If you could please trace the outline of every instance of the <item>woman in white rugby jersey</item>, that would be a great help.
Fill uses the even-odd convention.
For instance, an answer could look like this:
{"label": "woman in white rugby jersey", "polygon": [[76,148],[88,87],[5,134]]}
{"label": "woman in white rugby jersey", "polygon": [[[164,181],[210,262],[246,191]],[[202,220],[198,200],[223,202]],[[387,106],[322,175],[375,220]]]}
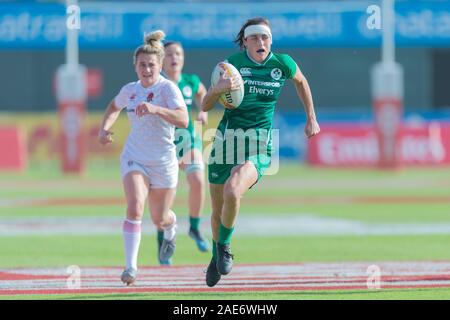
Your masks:
{"label": "woman in white rugby jersey", "polygon": [[176,217],[171,208],[174,199],[178,178],[178,163],[174,141],[174,135],[175,127],[187,128],[188,124],[188,113],[182,94],[175,84],[160,75],[164,57],[164,48],[162,43],[165,33],[159,30],[144,36],[144,44],[135,49],[134,58],[134,68],[139,80],[125,85],[107,107],[98,136],[99,142],[103,145],[113,142],[111,128],[117,119],[121,110],[125,108],[132,126],[120,159],[122,179],[127,203],[126,219],[123,224],[123,234],[125,250],[126,267],[121,277],[122,281],[128,285],[132,284],[136,279],[137,267],[137,259],[141,235],[141,222],[147,198],[149,202],[151,218],[156,227],[164,230],[164,237],[160,250],[159,260],[167,260],[173,255],[175,248]]}

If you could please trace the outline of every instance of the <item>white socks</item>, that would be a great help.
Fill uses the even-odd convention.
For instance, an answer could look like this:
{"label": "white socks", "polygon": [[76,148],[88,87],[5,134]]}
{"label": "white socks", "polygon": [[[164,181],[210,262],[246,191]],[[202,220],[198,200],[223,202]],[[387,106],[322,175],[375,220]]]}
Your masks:
{"label": "white socks", "polygon": [[176,217],[175,213],[171,210],[169,211],[173,216],[173,222],[172,224],[168,226],[163,228],[164,232],[164,239],[168,240],[169,241],[173,240],[175,238],[177,225],[176,222]]}
{"label": "white socks", "polygon": [[[126,269],[132,268],[137,270],[137,261],[139,249],[141,238],[141,220],[137,221],[133,220],[125,219],[123,223],[123,234],[125,254],[126,265]],[[170,241],[175,238],[177,226],[176,221],[176,215],[171,209],[170,212],[173,216],[173,223],[168,226],[163,228],[164,232],[163,238]]]}
{"label": "white socks", "polygon": [[137,261],[139,248],[141,237],[141,220],[138,221],[126,219],[123,224],[123,233],[125,253],[126,265],[126,269],[131,268],[137,270]]}

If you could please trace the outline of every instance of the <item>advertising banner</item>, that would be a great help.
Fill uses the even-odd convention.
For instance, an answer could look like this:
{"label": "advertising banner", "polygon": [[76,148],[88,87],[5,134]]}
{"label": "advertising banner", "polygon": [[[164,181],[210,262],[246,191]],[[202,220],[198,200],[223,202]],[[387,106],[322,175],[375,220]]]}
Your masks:
{"label": "advertising banner", "polygon": [[[356,125],[351,123],[343,124],[321,124],[321,133],[313,139],[308,140],[308,151],[307,162],[312,165],[316,165],[340,167],[352,167],[356,166],[367,167],[377,166],[380,156],[379,151],[377,134],[375,128],[372,124],[366,124]],[[399,163],[406,166],[413,165],[422,165],[426,166],[439,165],[450,165],[450,123],[446,122],[432,122],[420,125],[402,125],[399,132],[399,138],[395,146],[395,151],[399,157]]]}
{"label": "advertising banner", "polygon": [[[270,20],[277,47],[378,47],[381,42],[381,28],[368,28],[372,12],[367,8],[375,6],[381,7],[381,1],[357,1],[281,2],[203,3],[167,3],[162,1],[157,3],[107,2],[79,2],[81,18],[80,49],[133,49],[142,43],[143,34],[152,30],[161,29],[165,31],[169,40],[181,41],[186,48],[222,48],[233,47],[232,40],[245,20],[252,17],[263,16]],[[0,49],[63,49],[65,44],[66,9],[62,3],[0,3]],[[396,3],[396,42],[399,46],[414,47],[450,47],[450,1],[403,1]]]}

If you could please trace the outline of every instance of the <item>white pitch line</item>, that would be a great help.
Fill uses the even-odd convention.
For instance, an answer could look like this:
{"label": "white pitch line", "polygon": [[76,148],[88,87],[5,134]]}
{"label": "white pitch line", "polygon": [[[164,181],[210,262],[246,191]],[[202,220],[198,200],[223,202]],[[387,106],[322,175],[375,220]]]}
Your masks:
{"label": "white pitch line", "polygon": [[[235,236],[304,236],[327,235],[331,236],[346,235],[414,235],[437,234],[450,234],[450,223],[370,223],[346,219],[323,217],[311,214],[289,214],[275,215],[270,216],[262,215],[242,215],[238,218],[238,222],[235,231]],[[16,217],[0,218],[0,236],[27,236],[70,235],[121,235],[123,217],[98,217],[86,216],[84,217]],[[155,228],[145,215],[142,228],[144,234],[155,234]],[[202,227],[206,235],[211,236],[209,217],[204,217]],[[186,217],[180,217],[178,231],[188,230],[188,221]]]}

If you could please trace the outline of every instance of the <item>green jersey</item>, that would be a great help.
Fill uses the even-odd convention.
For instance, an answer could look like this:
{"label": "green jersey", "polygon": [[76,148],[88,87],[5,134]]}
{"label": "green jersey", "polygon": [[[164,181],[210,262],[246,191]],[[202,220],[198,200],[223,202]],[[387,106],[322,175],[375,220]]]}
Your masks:
{"label": "green jersey", "polygon": [[260,178],[270,165],[272,145],[272,130],[273,115],[276,103],[286,80],[293,78],[296,72],[297,66],[293,59],[288,55],[271,53],[261,64],[252,60],[245,51],[230,56],[226,61],[237,67],[244,81],[244,99],[237,109],[225,109],[224,115],[218,126],[209,161],[209,171],[208,175],[210,183],[217,184],[224,184],[230,175],[232,168],[244,161],[249,160],[254,164]]}
{"label": "green jersey", "polygon": [[189,115],[189,127],[192,127],[192,120],[190,114],[195,97],[199,90],[200,80],[198,76],[194,74],[186,74],[182,73],[180,81],[178,82],[178,86],[182,93],[183,97],[188,109]]}
{"label": "green jersey", "polygon": [[[201,142],[197,136],[195,135],[193,123],[191,116],[191,110],[197,93],[201,82],[198,76],[194,74],[188,74],[182,73],[180,81],[178,82],[178,86],[182,94],[188,110],[189,119],[189,123],[187,129],[181,129],[177,128],[175,143],[177,147],[177,155],[180,159],[185,154],[183,153],[193,148],[201,149]],[[179,130],[187,130],[190,134],[190,139],[185,139]]]}
{"label": "green jersey", "polygon": [[226,109],[222,120],[226,129],[236,129],[240,128],[245,130],[250,128],[271,130],[274,110],[283,85],[284,86],[286,79],[292,79],[295,75],[297,66],[295,62],[289,55],[272,53],[261,63],[256,62],[249,57],[246,51],[242,51],[231,56],[226,60],[236,67],[239,71],[244,81],[244,88],[245,92],[243,100],[239,107],[235,109]]}
{"label": "green jersey", "polygon": [[182,72],[180,81],[178,82],[178,86],[182,93],[184,99],[189,111],[191,110],[192,105],[194,101],[195,96],[199,90],[200,80],[198,76],[194,74],[187,74],[183,73]]}

